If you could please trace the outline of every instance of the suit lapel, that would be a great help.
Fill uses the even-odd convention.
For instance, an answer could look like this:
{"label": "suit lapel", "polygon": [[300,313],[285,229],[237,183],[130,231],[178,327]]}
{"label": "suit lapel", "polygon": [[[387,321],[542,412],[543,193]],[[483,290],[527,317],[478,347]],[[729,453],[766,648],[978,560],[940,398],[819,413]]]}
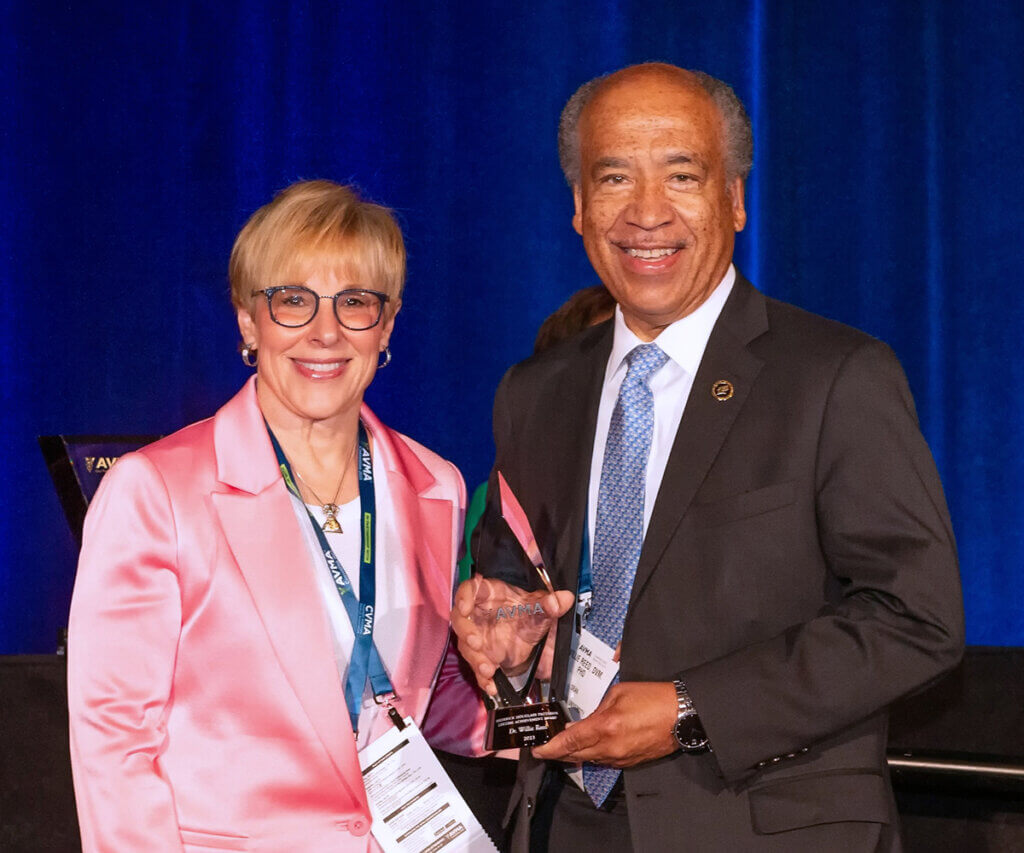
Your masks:
{"label": "suit lapel", "polygon": [[[561,530],[551,531],[556,545],[553,564],[555,571],[552,581],[557,589],[578,590],[595,428],[605,371],[613,340],[613,325],[610,321],[594,329],[569,360],[562,374],[563,380],[550,402],[550,412],[558,414],[543,426],[549,432],[539,439],[552,441],[555,448],[554,460],[565,460],[555,467],[556,488],[560,490],[552,506],[569,508]],[[564,695],[572,637],[566,627],[572,620],[574,611],[570,610],[562,619],[562,629],[557,632],[553,673],[553,689],[556,695]]]}
{"label": "suit lapel", "polygon": [[559,574],[568,585],[561,588],[576,589],[579,569],[596,423],[604,375],[613,339],[613,324],[609,322],[602,327],[602,333],[586,340],[575,358],[563,374],[568,385],[559,392],[559,403],[551,410],[559,413],[559,417],[547,426],[559,439],[558,458],[566,460],[560,474],[560,485],[564,490],[558,505],[572,508],[565,521],[565,535],[558,536],[554,566],[565,567]]}
{"label": "suit lapel", "polygon": [[[285,675],[344,783],[357,763],[354,737],[349,722],[339,674],[331,652],[333,644],[321,602],[312,579],[314,570],[308,563],[308,551],[286,489],[282,482],[259,495],[235,494],[214,494],[213,499],[226,537]],[[361,802],[365,794],[350,787],[352,797]]]}
{"label": "suit lapel", "polygon": [[348,781],[358,761],[338,671],[333,656],[333,641],[313,579],[315,571],[287,490],[283,484],[256,400],[253,382],[216,415],[215,442],[220,479],[234,490],[211,496],[225,535],[284,674],[354,801],[366,801],[362,788],[355,789]]}
{"label": "suit lapel", "polygon": [[[741,409],[763,364],[747,347],[750,341],[768,330],[765,298],[738,274],[734,287],[713,330],[692,387],[666,467],[644,541],[632,591],[631,602],[635,600],[650,578],[673,534],[689,507]],[[723,401],[712,395],[712,386],[721,380],[731,383],[733,395]]]}
{"label": "suit lapel", "polygon": [[[414,509],[419,529],[435,531],[431,536],[409,536],[407,527],[396,528],[396,533],[403,531],[405,535],[399,535],[401,560],[391,561],[388,570],[404,572],[407,580],[408,600],[410,619],[400,658],[395,665],[391,680],[396,685],[431,686],[438,671],[446,645],[450,611],[452,605],[453,575],[450,569],[447,573],[441,568],[454,566],[451,538],[454,507],[446,500],[420,498],[405,483],[405,497],[395,496],[396,522],[405,513]],[[399,696],[401,711],[421,722],[429,704],[430,690],[425,690],[414,695]],[[440,533],[447,533],[447,544],[440,542]],[[439,559],[440,550],[450,555],[445,559]],[[428,653],[427,646],[433,647],[437,654]]]}

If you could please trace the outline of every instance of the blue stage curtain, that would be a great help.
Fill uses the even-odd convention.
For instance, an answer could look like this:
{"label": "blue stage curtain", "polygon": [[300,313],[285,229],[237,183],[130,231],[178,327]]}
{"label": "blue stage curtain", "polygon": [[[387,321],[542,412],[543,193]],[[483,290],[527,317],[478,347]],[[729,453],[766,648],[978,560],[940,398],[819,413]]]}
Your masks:
{"label": "blue stage curtain", "polygon": [[376,379],[368,398],[385,420],[458,462],[472,487],[490,466],[490,397],[506,366],[528,354],[537,324],[573,291],[596,280],[570,224],[571,200],[558,168],[554,131],[562,104],[581,81],[625,64],[656,58],[708,71],[732,83],[754,117],[757,151],[748,193],[749,225],[738,246],[739,266],[765,292],[865,329],[891,343],[906,367],[947,491],[961,550],[970,643],[1024,645],[1024,499],[1019,448],[1024,420],[1024,296],[1016,278],[1024,263],[1020,223],[1024,16],[1019,0],[827,4],[805,0],[707,0],[701,3],[562,0],[545,4],[292,2],[67,3],[4,2],[0,22],[0,273],[4,288],[0,323],[2,478],[0,505],[0,652],[50,651],[66,618],[76,554],[34,438],[49,433],[165,433],[214,412],[245,379],[226,285],[226,260],[234,235],[252,211],[288,182],[313,176],[353,182],[397,210],[408,235],[409,285],[393,341],[394,363]]}

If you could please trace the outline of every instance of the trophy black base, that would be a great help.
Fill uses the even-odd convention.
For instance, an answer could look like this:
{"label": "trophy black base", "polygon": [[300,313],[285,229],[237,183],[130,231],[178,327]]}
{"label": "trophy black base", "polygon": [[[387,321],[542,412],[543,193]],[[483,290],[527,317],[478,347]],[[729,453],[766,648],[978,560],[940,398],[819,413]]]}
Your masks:
{"label": "trophy black base", "polygon": [[487,750],[519,749],[542,745],[564,730],[571,717],[562,702],[554,701],[522,705],[501,707],[489,710],[485,744]]}

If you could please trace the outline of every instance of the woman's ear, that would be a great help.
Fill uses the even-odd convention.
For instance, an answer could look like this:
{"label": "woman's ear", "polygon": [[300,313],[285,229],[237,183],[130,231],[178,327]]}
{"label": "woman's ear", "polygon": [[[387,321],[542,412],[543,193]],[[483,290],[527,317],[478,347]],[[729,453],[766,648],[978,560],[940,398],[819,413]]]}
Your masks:
{"label": "woman's ear", "polygon": [[253,317],[247,309],[239,309],[237,312],[237,321],[243,344],[258,346],[258,337],[255,323]]}
{"label": "woman's ear", "polygon": [[382,322],[382,332],[379,347],[381,353],[388,346],[393,329],[396,316],[402,307],[402,303],[400,299],[396,299],[393,303],[395,307],[392,311],[386,313],[385,319]]}

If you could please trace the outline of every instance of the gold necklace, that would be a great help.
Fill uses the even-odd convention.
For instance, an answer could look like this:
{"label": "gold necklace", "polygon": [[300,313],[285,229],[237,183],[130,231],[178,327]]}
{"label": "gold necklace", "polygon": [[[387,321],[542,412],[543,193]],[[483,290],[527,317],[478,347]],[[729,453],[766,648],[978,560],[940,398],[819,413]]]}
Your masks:
{"label": "gold necklace", "polygon": [[324,502],[317,494],[311,485],[302,476],[296,469],[295,473],[298,477],[310,491],[317,502],[321,504],[321,508],[325,515],[325,520],[322,526],[323,532],[340,533],[344,532],[337,518],[339,508],[337,501],[349,467],[354,454],[351,454],[346,461],[335,495],[331,502]]}

